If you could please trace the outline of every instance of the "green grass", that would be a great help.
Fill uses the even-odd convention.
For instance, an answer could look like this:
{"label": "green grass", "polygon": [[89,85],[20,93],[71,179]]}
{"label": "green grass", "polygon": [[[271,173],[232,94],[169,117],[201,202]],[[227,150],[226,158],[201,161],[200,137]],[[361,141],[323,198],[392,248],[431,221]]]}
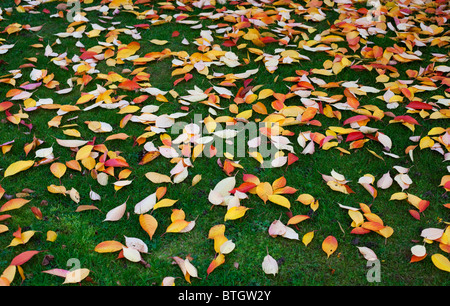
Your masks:
{"label": "green grass", "polygon": [[[100,210],[75,212],[77,205],[69,196],[48,193],[47,185],[61,183],[50,173],[49,165],[39,166],[0,181],[7,194],[14,195],[26,188],[32,189],[31,202],[19,210],[9,212],[13,217],[1,222],[9,227],[10,231],[0,234],[0,271],[4,270],[15,256],[26,250],[43,250],[24,265],[25,281],[17,275],[12,285],[35,285],[59,286],[64,279],[41,272],[52,268],[71,269],[67,264],[71,258],[79,259],[81,267],[89,269],[92,282],[82,281],[83,285],[115,286],[119,285],[136,286],[160,285],[165,276],[175,276],[177,285],[189,285],[171,258],[192,256],[192,262],[199,272],[199,278],[192,278],[191,286],[245,285],[312,286],[386,285],[390,286],[449,285],[448,272],[437,269],[429,259],[433,253],[443,253],[436,243],[427,245],[428,255],[422,262],[410,263],[410,248],[421,241],[420,230],[430,227],[444,228],[442,221],[450,221],[448,210],[441,205],[448,202],[448,196],[439,184],[442,177],[447,174],[441,155],[434,151],[414,149],[414,163],[403,152],[412,143],[409,136],[424,135],[434,126],[449,127],[446,120],[423,120],[417,115],[412,115],[421,125],[413,132],[399,123],[389,125],[389,118],[368,124],[391,136],[393,143],[392,153],[400,155],[399,160],[384,156],[380,143],[370,141],[362,148],[345,155],[333,148],[328,151],[317,149],[313,155],[303,155],[296,139],[299,132],[310,131],[325,134],[329,126],[341,126],[345,119],[356,114],[343,111],[341,120],[318,116],[322,126],[290,126],[285,128],[295,133],[291,139],[299,160],[288,167],[264,169],[252,158],[239,159],[243,168],[234,173],[240,185],[244,173],[254,174],[263,182],[272,182],[284,175],[288,185],[299,190],[295,194],[285,196],[292,202],[292,214],[310,214],[311,219],[301,223],[296,230],[300,237],[315,230],[315,237],[309,245],[279,237],[273,238],[268,235],[268,227],[276,219],[287,222],[286,208],[267,202],[252,194],[240,203],[251,208],[242,219],[224,221],[225,207],[211,207],[207,194],[226,175],[217,164],[217,158],[201,157],[195,160],[186,180],[179,184],[153,184],[143,175],[151,171],[168,174],[174,165],[162,156],[143,166],[138,165],[143,146],[134,146],[132,137],[105,143],[109,150],[121,152],[130,165],[132,184],[116,192],[111,184],[101,187],[88,171],[78,172],[68,169],[61,182],[67,189],[76,188],[81,196],[81,204],[97,206]],[[14,12],[0,23],[0,29],[14,22],[35,26],[45,24],[39,32],[22,31],[17,34],[0,34],[8,44],[15,44],[14,48],[0,58],[9,64],[0,64],[0,74],[5,75],[27,62],[26,57],[37,57],[36,68],[49,70],[64,89],[68,78],[76,76],[70,66],[68,72],[59,68],[43,55],[43,49],[33,49],[28,46],[39,43],[52,45],[57,38],[54,34],[65,31],[69,23],[64,19],[52,19],[42,11],[47,8],[53,15],[56,11],[54,2],[38,6],[38,15]],[[33,129],[5,122],[1,124],[0,143],[15,140],[10,152],[0,155],[0,168],[4,169],[13,162],[27,159],[22,148],[35,137],[46,141],[39,148],[53,146],[55,156],[62,162],[74,159],[74,153],[58,145],[53,138],[67,138],[61,128],[48,128],[46,123],[56,115],[56,111],[40,109],[29,114]],[[389,170],[394,177],[396,165],[409,168],[413,183],[407,192],[430,201],[430,206],[421,216],[421,221],[414,220],[407,211],[413,207],[405,201],[389,201],[391,195],[402,190],[395,182],[388,190],[379,190],[376,200],[356,181],[365,174],[371,174],[378,179]],[[289,92],[284,78],[296,75],[295,71],[321,68],[324,61],[333,58],[324,53],[315,53],[299,50],[312,59],[291,65],[282,65],[272,74],[266,71],[262,61],[254,62],[256,54],[250,54],[250,64],[232,69],[233,73],[260,68],[251,85],[261,84],[279,93]],[[201,32],[173,22],[138,31],[142,36],[140,54],[164,50],[198,52],[195,45],[184,46],[180,43],[184,37],[191,43]],[[109,134],[93,134],[84,122],[91,120],[104,121],[113,125],[113,133],[121,132],[137,137],[143,133],[145,126],[130,121],[122,130],[119,123],[123,116],[112,110],[99,109],[87,112],[79,111],[64,117],[61,125],[75,123],[83,138],[89,140],[97,136],[96,143],[102,143]],[[146,65],[152,86],[164,90],[175,89],[181,96],[196,85],[204,90],[219,83],[192,71],[193,79],[173,87],[173,83],[179,76],[171,76],[171,57]],[[338,203],[355,207],[364,202],[394,230],[394,234],[387,239],[375,233],[364,235],[351,235],[351,219]],[[179,200],[174,207],[155,210],[152,214],[158,221],[158,229],[152,241],[140,227],[137,215],[133,213],[134,205],[161,186],[167,186],[166,198]],[[149,267],[117,257],[118,253],[100,254],[94,251],[96,244],[108,240],[125,241],[124,236],[140,238],[149,246],[149,254],[142,255]],[[217,224],[226,224],[225,236],[236,244],[236,248],[225,257],[226,261],[207,277],[206,271],[215,254],[212,240],[208,239],[208,229]],[[359,73],[347,68],[337,75],[328,77],[318,76],[327,82],[354,81],[381,89],[384,85],[375,83],[376,71]],[[367,282],[366,261],[358,251],[357,246],[367,246],[374,250],[381,262],[381,283]],[[196,227],[189,233],[163,233],[170,223],[171,208],[184,209],[187,221],[196,220]],[[345,175],[355,193],[347,196],[328,189],[321,176],[334,170]],[[423,62],[396,65],[403,80],[407,69],[417,70],[429,63],[433,53],[448,53],[448,47],[421,48]],[[73,105],[80,96],[79,85],[69,94],[60,96],[48,89],[40,89],[34,94],[39,98],[52,98],[56,103]],[[168,103],[160,103],[152,97],[140,105],[153,104],[162,106],[157,114],[179,112],[181,104],[167,94]],[[18,227],[37,232],[27,244],[7,248]],[[80,53],[74,38],[61,38],[61,45],[54,45],[53,50],[59,53],[67,51],[69,58]],[[116,222],[103,222],[107,211],[126,201],[128,215]],[[279,262],[279,273],[275,276],[265,275],[260,265],[268,252]],[[121,11],[113,20],[122,22],[116,28],[147,22],[130,13]],[[329,235],[335,236],[339,243],[337,251],[328,258],[321,248],[322,241]],[[294,200],[302,193],[310,193],[320,202],[316,212]],[[360,99],[362,105],[375,105],[387,112],[385,103],[377,98],[378,94],[369,94]],[[102,62],[96,67],[102,73],[136,68],[128,63],[111,67]],[[189,122],[196,113],[208,114],[208,106],[194,103],[184,121]],[[316,23],[305,21],[302,16],[295,16],[296,21],[315,26],[317,30],[310,39],[330,26],[325,22]],[[98,38],[81,40],[89,49],[105,39],[106,30]],[[383,48],[394,45],[394,40],[378,37],[372,41]],[[436,95],[443,95],[445,87],[433,92],[416,94],[425,101]],[[31,206],[40,207],[44,220],[37,220],[30,210]],[[106,82],[94,79],[82,92],[87,92]],[[236,53],[240,58],[247,57],[247,49],[222,48]],[[88,194],[91,189],[102,196],[101,202],[90,201]],[[46,233],[51,229],[59,234],[55,242],[46,241]],[[30,68],[23,68],[18,85],[29,79]],[[133,37],[122,33],[118,36],[123,45],[132,42]],[[319,89],[331,95],[342,94],[343,88]],[[2,102],[11,86],[1,83],[0,92]],[[148,43],[152,39],[170,40],[167,45],[159,46]],[[263,50],[271,55],[279,45],[269,43]],[[327,13],[330,24],[340,16],[330,9]],[[130,102],[139,93],[119,91],[115,94],[125,94]],[[192,188],[191,181],[196,174],[202,174],[202,180]],[[98,13],[89,11],[87,17],[97,24]],[[392,112],[398,115],[407,114],[403,104]],[[286,101],[286,105],[295,105],[301,102],[294,97]],[[16,101],[10,113],[17,113],[22,105]],[[47,266],[42,264],[46,254],[54,257]],[[232,72],[226,67],[213,67],[216,72]],[[14,6],[13,1],[3,1],[1,8]],[[227,108],[218,115],[235,116]],[[162,143],[156,134],[151,139],[157,146]],[[221,105],[226,107],[233,102],[222,98]],[[371,154],[369,149],[383,156],[383,161]],[[251,105],[239,105],[239,111],[250,109]],[[208,20],[202,20],[203,27],[216,23]],[[271,97],[263,101],[271,111]],[[233,93],[244,84],[237,81]],[[175,29],[182,35],[170,38]],[[341,147],[348,150],[348,144],[342,143]],[[75,121],[65,120],[78,115]],[[141,12],[150,7],[140,6]],[[32,150],[27,158],[35,157]],[[171,10],[158,13],[172,14]],[[256,47],[250,41],[247,47]],[[196,8],[192,15],[201,12]]]}

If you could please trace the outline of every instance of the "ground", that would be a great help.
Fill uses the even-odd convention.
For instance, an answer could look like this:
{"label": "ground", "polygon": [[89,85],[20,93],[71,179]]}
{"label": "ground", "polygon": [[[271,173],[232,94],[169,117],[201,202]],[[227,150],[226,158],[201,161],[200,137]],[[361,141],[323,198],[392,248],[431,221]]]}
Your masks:
{"label": "ground", "polygon": [[[0,107],[1,125],[0,268],[2,285],[157,286],[167,284],[190,286],[272,285],[276,286],[409,285],[449,285],[449,167],[450,131],[448,46],[450,7],[446,1],[403,1],[368,3],[364,1],[229,1],[225,5],[211,1],[84,0],[80,2],[7,0],[0,5]],[[256,136],[276,154],[262,159],[254,153]],[[273,258],[268,267],[264,259]]]}

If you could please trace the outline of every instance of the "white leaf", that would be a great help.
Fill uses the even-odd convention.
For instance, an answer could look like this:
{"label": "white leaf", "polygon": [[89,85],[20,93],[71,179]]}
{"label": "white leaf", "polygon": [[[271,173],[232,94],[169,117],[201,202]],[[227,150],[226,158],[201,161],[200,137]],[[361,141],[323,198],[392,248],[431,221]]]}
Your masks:
{"label": "white leaf", "polygon": [[416,245],[411,248],[411,252],[414,256],[421,257],[425,255],[426,255],[426,250],[425,246],[421,245]]}
{"label": "white leaf", "polygon": [[156,193],[152,193],[142,200],[136,204],[134,208],[134,212],[137,214],[142,214],[146,213],[151,210],[156,203]]}
{"label": "white leaf", "polygon": [[421,236],[424,237],[426,239],[430,240],[434,240],[438,239],[443,236],[444,231],[443,229],[433,228],[427,228],[423,230],[422,229]]}
{"label": "white leaf", "polygon": [[227,240],[227,241],[223,243],[220,247],[220,253],[225,254],[223,255],[228,254],[232,251],[233,251],[235,247],[235,243],[231,240]]}
{"label": "white leaf", "polygon": [[281,167],[286,164],[287,160],[287,156],[281,156],[277,157],[271,161],[271,166],[275,168],[280,167]]}
{"label": "white leaf", "polygon": [[198,277],[198,273],[197,270],[192,264],[187,257],[184,262],[184,265],[187,272],[190,276],[194,277]]}
{"label": "white leaf", "polygon": [[382,133],[378,132],[378,141],[386,148],[390,150],[392,146],[392,142],[390,138],[386,135]]}
{"label": "white leaf", "polygon": [[227,139],[232,138],[236,136],[238,132],[237,130],[228,129],[224,129],[224,130],[217,131],[213,133],[215,135],[223,139]]}
{"label": "white leaf", "polygon": [[358,248],[360,253],[364,256],[365,259],[369,261],[378,259],[377,258],[377,256],[374,252],[374,251],[367,247],[356,247]]}
{"label": "white leaf", "polygon": [[276,220],[271,223],[271,224],[268,231],[270,236],[275,237],[279,235],[284,235],[286,232],[286,227],[280,220]]}
{"label": "white leaf", "polygon": [[392,176],[391,178],[390,173],[389,171],[383,175],[377,182],[377,187],[382,189],[386,189],[390,187],[392,185],[393,181]]}
{"label": "white leaf", "polygon": [[289,239],[295,240],[299,240],[299,236],[298,233],[293,230],[293,229],[288,226],[286,226],[286,231],[283,235],[282,233],[282,237]]}
{"label": "white leaf", "polygon": [[214,189],[215,191],[219,192],[222,196],[226,196],[230,194],[228,193],[235,187],[236,181],[235,177],[233,176],[232,176],[221,180],[221,181],[217,183]]}
{"label": "white leaf", "polygon": [[126,210],[126,200],[124,203],[112,209],[108,212],[104,221],[116,221],[120,220],[123,216]]}
{"label": "white leaf", "polygon": [[148,248],[146,244],[141,239],[137,238],[124,236],[125,238],[125,243],[128,248],[132,248],[137,250],[142,253],[146,253],[148,252]]}
{"label": "white leaf", "polygon": [[345,177],[341,174],[337,173],[334,169],[331,172],[331,176],[335,179],[337,180],[335,181],[345,181]]}
{"label": "white leaf", "polygon": [[264,257],[264,259],[262,263],[262,267],[263,271],[267,274],[271,274],[276,275],[278,272],[278,266],[277,262],[273,257],[268,254]]}
{"label": "white leaf", "polygon": [[218,205],[222,204],[224,200],[224,198],[221,193],[215,190],[211,190],[208,196],[208,199],[211,204]]}
{"label": "white leaf", "polygon": [[136,249],[127,247],[123,247],[123,256],[127,259],[132,262],[137,262],[141,261],[142,258],[140,252]]}
{"label": "white leaf", "polygon": [[35,153],[37,158],[45,158],[53,153],[53,147],[48,147],[50,148],[45,148],[37,150]]}
{"label": "white leaf", "polygon": [[100,195],[95,192],[91,190],[89,194],[91,200],[101,200],[101,199]]}

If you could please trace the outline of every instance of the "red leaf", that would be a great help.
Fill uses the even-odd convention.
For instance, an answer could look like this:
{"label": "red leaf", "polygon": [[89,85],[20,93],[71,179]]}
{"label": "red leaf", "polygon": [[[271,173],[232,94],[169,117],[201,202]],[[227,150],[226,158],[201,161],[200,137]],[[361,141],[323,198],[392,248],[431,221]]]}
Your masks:
{"label": "red leaf", "polygon": [[417,262],[418,262],[424,259],[427,255],[422,256],[420,257],[413,255],[412,256],[410,260],[410,263]]}
{"label": "red leaf", "polygon": [[358,140],[364,138],[364,134],[362,132],[356,131],[358,132],[352,132],[347,135],[346,142]]}
{"label": "red leaf", "polygon": [[291,153],[288,153],[288,165],[290,165],[297,161],[299,158],[295,155]]}
{"label": "red leaf", "polygon": [[236,43],[230,40],[226,40],[228,41],[225,41],[222,45],[226,47],[231,47],[236,46]]}
{"label": "red leaf", "polygon": [[95,56],[98,55],[96,52],[92,51],[88,51],[84,52],[84,53],[80,55],[80,59],[84,60],[91,59]]}
{"label": "red leaf", "polygon": [[419,124],[415,119],[410,116],[406,115],[402,115],[404,116],[397,116],[393,119],[396,121],[400,121],[405,122],[412,124],[419,125]]}
{"label": "red leaf", "polygon": [[345,125],[351,123],[364,120],[368,119],[368,116],[364,115],[358,115],[351,117],[345,120],[343,124]]}
{"label": "red leaf", "polygon": [[270,43],[277,42],[278,40],[272,37],[268,36],[269,37],[261,37],[260,40],[262,42],[265,44]]}
{"label": "red leaf", "polygon": [[232,194],[234,194],[236,190],[237,191],[244,193],[248,193],[247,192],[257,186],[256,185],[256,184],[249,182],[243,182],[239,187],[235,188],[229,192]]}
{"label": "red leaf", "polygon": [[13,258],[10,265],[18,266],[22,265],[31,259],[32,257],[42,251],[25,251]]}
{"label": "red leaf", "polygon": [[134,25],[134,27],[139,28],[149,28],[150,26],[150,24],[136,24],[138,25]]}
{"label": "red leaf", "polygon": [[122,159],[118,158],[114,158],[116,159],[110,159],[105,162],[104,166],[107,167],[129,167],[128,163]]}
{"label": "red leaf", "polygon": [[429,206],[430,202],[426,200],[421,200],[418,205],[419,206],[419,210],[420,214],[422,212]]}
{"label": "red leaf", "polygon": [[430,105],[429,104],[417,101],[412,101],[407,105],[406,106],[407,108],[418,109],[422,109],[431,110],[433,107]]}
{"label": "red leaf", "polygon": [[420,220],[420,213],[418,211],[414,210],[409,210],[409,212],[413,218],[417,219],[415,220]]}

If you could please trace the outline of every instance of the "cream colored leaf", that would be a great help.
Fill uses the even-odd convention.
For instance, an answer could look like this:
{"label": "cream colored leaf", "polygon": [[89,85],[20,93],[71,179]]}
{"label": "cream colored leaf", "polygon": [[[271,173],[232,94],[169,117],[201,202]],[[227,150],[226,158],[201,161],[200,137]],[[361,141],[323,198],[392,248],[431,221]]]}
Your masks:
{"label": "cream colored leaf", "polygon": [[124,202],[124,203],[114,208],[109,211],[108,212],[105,219],[102,221],[116,221],[120,220],[123,216],[125,214],[127,201]]}
{"label": "cream colored leaf", "polygon": [[262,263],[262,267],[263,271],[267,274],[272,274],[275,276],[278,272],[279,267],[277,262],[271,255],[267,254],[264,258]]}

